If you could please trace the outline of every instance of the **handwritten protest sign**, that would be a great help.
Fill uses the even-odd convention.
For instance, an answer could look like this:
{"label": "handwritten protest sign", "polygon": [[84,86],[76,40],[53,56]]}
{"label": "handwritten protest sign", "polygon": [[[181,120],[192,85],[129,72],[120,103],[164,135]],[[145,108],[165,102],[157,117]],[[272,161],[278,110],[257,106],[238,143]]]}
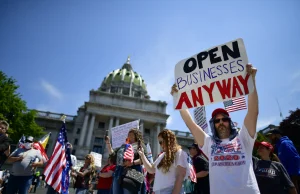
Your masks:
{"label": "handwritten protest sign", "polygon": [[95,161],[95,166],[99,168],[101,168],[102,156],[101,154],[94,152],[89,153],[94,157]]}
{"label": "handwritten protest sign", "polygon": [[204,106],[200,107],[198,107],[194,109],[194,119],[197,125],[199,125],[207,134],[208,132],[208,126],[206,118],[206,111]]}
{"label": "handwritten protest sign", "polygon": [[178,93],[174,94],[174,109],[183,109],[197,107],[219,102],[246,95],[252,92],[254,88],[252,77],[246,73],[246,66],[248,60],[244,44],[242,39],[238,39],[222,45],[217,46],[199,53],[187,59],[182,60],[175,66],[175,79],[178,90]]}
{"label": "handwritten protest sign", "polygon": [[129,130],[135,128],[139,128],[139,120],[137,120],[132,122],[131,122],[121,125],[115,127],[111,129],[112,139],[112,148],[114,149],[121,146],[123,144],[124,144],[126,139],[128,135]]}

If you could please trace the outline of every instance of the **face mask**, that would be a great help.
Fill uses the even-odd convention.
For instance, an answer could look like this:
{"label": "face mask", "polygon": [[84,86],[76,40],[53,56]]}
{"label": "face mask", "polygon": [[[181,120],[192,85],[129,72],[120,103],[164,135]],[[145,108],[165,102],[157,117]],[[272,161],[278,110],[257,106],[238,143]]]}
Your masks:
{"label": "face mask", "polygon": [[32,145],[32,143],[25,143],[24,145],[26,149],[30,149]]}

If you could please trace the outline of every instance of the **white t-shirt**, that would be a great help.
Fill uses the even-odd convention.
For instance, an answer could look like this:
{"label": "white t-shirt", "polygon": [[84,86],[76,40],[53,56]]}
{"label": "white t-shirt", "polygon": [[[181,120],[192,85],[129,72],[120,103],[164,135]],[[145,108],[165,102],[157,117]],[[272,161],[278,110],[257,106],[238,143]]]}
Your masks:
{"label": "white t-shirt", "polygon": [[77,165],[77,159],[75,155],[71,155],[71,160],[73,168],[74,167]]}
{"label": "white t-shirt", "polygon": [[255,175],[253,170],[252,159],[252,155],[253,147],[256,136],[253,138],[249,135],[248,131],[244,125],[240,131],[236,137],[230,141],[228,139],[222,140],[222,142],[218,145],[214,142],[210,136],[206,135],[202,149],[204,153],[208,156],[209,160],[209,165],[210,193],[213,194],[227,193],[234,194],[260,194]]}
{"label": "white t-shirt", "polygon": [[157,167],[160,162],[163,158],[165,154],[165,152],[160,155],[156,160],[154,163],[155,171],[155,175],[153,191],[155,192],[156,191],[171,187],[173,187],[175,183],[176,179],[176,167],[179,166],[186,168],[188,167],[187,154],[187,153],[180,149],[176,152],[175,162],[170,166],[169,172],[165,173],[162,172],[160,168],[159,170]]}

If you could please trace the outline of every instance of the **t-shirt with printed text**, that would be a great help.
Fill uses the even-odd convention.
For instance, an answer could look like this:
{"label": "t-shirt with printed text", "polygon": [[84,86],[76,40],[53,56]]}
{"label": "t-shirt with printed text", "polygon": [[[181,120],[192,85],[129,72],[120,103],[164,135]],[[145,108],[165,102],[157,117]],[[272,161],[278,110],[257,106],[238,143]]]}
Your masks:
{"label": "t-shirt with printed text", "polygon": [[210,193],[213,194],[227,193],[234,194],[258,194],[260,193],[255,176],[253,169],[252,162],[252,155],[253,147],[256,136],[253,139],[249,134],[247,128],[243,125],[237,136],[231,140],[227,139],[223,139],[221,143],[215,143],[210,136],[206,135],[204,142],[204,146],[202,147],[202,151],[208,156],[209,160],[209,165]]}

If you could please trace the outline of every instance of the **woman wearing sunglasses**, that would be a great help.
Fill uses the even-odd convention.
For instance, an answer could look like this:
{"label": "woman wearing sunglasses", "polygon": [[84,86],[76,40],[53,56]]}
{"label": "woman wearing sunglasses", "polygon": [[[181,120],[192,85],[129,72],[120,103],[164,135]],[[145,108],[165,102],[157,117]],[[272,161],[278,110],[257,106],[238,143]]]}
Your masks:
{"label": "woman wearing sunglasses", "polygon": [[[253,167],[256,177],[261,194],[270,194],[268,193],[277,194],[282,194],[287,193],[292,194],[296,194],[297,192],[294,185],[291,180],[284,166],[280,163],[278,158],[273,152],[273,147],[270,143],[266,142],[256,142],[254,146],[258,148],[257,152],[261,159],[253,157]],[[277,161],[271,161],[271,158],[273,158]]]}
{"label": "woman wearing sunglasses", "polygon": [[183,182],[186,175],[186,171],[188,166],[187,157],[188,159],[187,153],[182,150],[180,146],[177,142],[175,134],[169,130],[164,130],[159,133],[158,138],[159,143],[163,151],[156,160],[154,164],[150,164],[145,155],[142,148],[139,151],[139,153],[147,172],[152,174],[155,173],[155,176],[153,190],[156,194],[169,194],[174,193],[179,194],[184,193],[183,188]]}
{"label": "woman wearing sunglasses", "polygon": [[[140,146],[144,148],[145,152],[146,156],[147,155],[141,132],[137,129],[131,129],[128,133],[127,142],[120,147],[113,150],[110,143],[110,139],[107,135],[105,139],[109,153],[112,157],[116,158],[115,164],[116,162],[116,169],[113,175],[112,192],[114,194],[128,194],[133,193],[127,189],[122,187],[120,183],[122,182],[122,177],[124,170],[125,167],[129,168],[129,167],[138,171],[138,172],[142,172],[142,168],[138,153],[139,142],[140,142]],[[124,162],[124,153],[126,149],[126,143],[130,144],[132,146],[134,154],[134,158],[132,162],[133,163]],[[146,192],[145,183],[143,183],[141,189],[140,194],[145,194]]]}
{"label": "woman wearing sunglasses", "polygon": [[80,194],[93,193],[93,188],[91,183],[93,178],[96,174],[95,164],[95,160],[93,156],[89,154],[85,156],[85,162],[83,167],[81,167],[79,171],[75,171],[70,174],[74,177],[76,177],[75,185],[74,186],[76,189],[76,194]]}

